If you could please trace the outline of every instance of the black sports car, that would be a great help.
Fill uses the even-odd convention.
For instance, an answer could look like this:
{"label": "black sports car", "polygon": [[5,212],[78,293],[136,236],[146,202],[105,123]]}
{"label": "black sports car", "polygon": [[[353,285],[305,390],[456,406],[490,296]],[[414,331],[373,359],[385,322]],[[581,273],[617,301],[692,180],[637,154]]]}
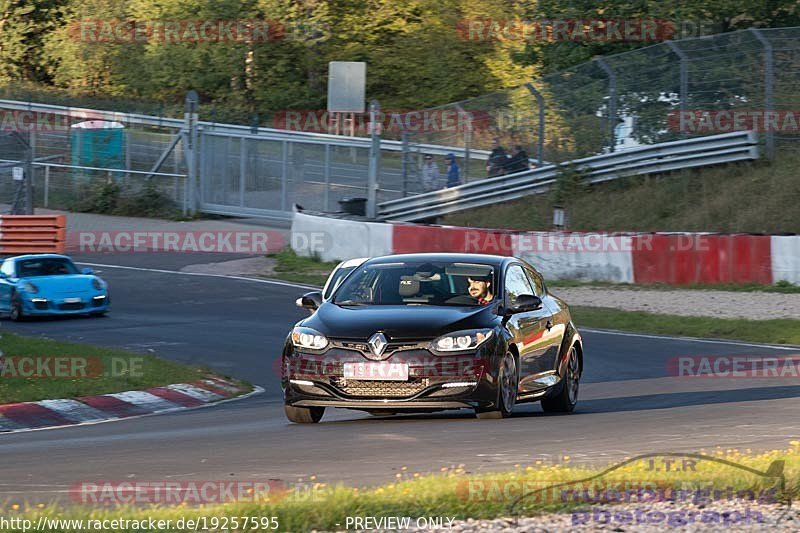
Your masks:
{"label": "black sports car", "polygon": [[300,304],[316,312],[296,324],[286,341],[282,356],[282,381],[287,419],[299,423],[318,423],[327,407],[340,407],[364,410],[376,414],[466,408],[473,408],[479,418],[502,418],[510,416],[516,403],[539,401],[546,412],[571,412],[576,405],[583,362],[583,343],[564,302],[549,293],[540,274],[526,262],[512,257],[471,254],[406,254],[369,259],[350,273],[326,302],[319,291],[303,295]]}

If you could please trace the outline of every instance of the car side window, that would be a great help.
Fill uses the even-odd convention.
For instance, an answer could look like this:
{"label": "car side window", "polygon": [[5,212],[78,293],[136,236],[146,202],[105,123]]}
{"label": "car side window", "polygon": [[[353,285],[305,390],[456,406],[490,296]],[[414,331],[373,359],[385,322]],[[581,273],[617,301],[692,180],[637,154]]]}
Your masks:
{"label": "car side window", "polygon": [[541,276],[534,272],[528,269],[525,269],[528,279],[534,289],[534,294],[539,297],[543,297],[545,290],[543,280]]}
{"label": "car side window", "polygon": [[533,294],[533,291],[525,273],[522,267],[518,265],[511,265],[507,271],[505,281],[505,291],[512,306],[515,302],[517,297],[522,294]]}
{"label": "car side window", "polygon": [[8,277],[15,277],[14,261],[9,260],[5,260],[0,267],[0,271]]}

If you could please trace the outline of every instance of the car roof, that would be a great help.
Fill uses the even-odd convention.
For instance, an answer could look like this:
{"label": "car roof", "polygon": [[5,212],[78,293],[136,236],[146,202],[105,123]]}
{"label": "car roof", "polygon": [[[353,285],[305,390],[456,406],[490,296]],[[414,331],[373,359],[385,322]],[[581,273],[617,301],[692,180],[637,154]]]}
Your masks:
{"label": "car roof", "polygon": [[27,254],[23,255],[7,257],[6,256],[5,260],[10,260],[14,261],[30,259],[58,258],[71,260],[68,256],[60,254]]}
{"label": "car roof", "polygon": [[406,262],[431,261],[454,262],[475,263],[477,262],[490,265],[495,267],[499,267],[516,259],[512,257],[486,254],[458,253],[412,253],[410,254],[398,254],[376,257],[369,260],[369,264],[383,264],[395,262]]}
{"label": "car roof", "polygon": [[359,258],[355,258],[343,261],[336,268],[348,268],[352,267],[354,268],[359,266],[371,258],[368,257],[363,257]]}

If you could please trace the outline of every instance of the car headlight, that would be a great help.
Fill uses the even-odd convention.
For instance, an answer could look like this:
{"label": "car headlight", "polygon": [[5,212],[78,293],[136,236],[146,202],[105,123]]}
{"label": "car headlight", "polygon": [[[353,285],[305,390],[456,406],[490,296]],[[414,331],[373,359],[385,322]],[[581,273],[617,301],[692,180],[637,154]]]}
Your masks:
{"label": "car headlight", "polygon": [[101,279],[95,277],[95,278],[92,279],[92,283],[93,287],[97,290],[101,290],[105,289],[106,285]]}
{"label": "car headlight", "polygon": [[432,343],[432,347],[434,351],[445,352],[449,352],[469,350],[475,349],[491,337],[493,332],[493,329],[480,329],[478,330],[468,330],[451,333],[442,336],[436,339]]}
{"label": "car headlight", "polygon": [[24,282],[20,287],[23,291],[34,294],[38,293],[38,288],[34,283],[30,282]]}
{"label": "car headlight", "polygon": [[305,327],[295,327],[292,331],[291,337],[293,345],[296,347],[319,350],[324,348],[328,345],[328,341],[325,336],[313,329]]}

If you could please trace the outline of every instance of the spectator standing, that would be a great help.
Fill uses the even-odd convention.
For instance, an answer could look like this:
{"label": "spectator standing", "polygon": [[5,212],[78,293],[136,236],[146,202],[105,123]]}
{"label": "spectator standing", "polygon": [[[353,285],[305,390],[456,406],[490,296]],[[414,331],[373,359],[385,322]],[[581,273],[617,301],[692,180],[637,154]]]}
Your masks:
{"label": "spectator standing", "polygon": [[492,149],[489,156],[486,169],[489,177],[493,177],[503,175],[505,172],[508,159],[507,153],[500,144],[498,139],[496,137],[492,142]]}
{"label": "spectator standing", "polygon": [[461,185],[460,174],[460,170],[456,162],[455,154],[449,153],[445,156],[445,160],[447,165],[447,180],[446,187],[453,187]]}
{"label": "spectator standing", "polygon": [[530,167],[528,154],[523,150],[522,146],[516,144],[511,156],[508,160],[506,166],[506,172],[510,174],[511,173],[519,172],[530,169]]}
{"label": "spectator standing", "polygon": [[432,155],[428,154],[424,156],[424,163],[421,172],[421,181],[424,192],[428,192],[436,190],[440,187],[440,174],[439,169],[433,159]]}

